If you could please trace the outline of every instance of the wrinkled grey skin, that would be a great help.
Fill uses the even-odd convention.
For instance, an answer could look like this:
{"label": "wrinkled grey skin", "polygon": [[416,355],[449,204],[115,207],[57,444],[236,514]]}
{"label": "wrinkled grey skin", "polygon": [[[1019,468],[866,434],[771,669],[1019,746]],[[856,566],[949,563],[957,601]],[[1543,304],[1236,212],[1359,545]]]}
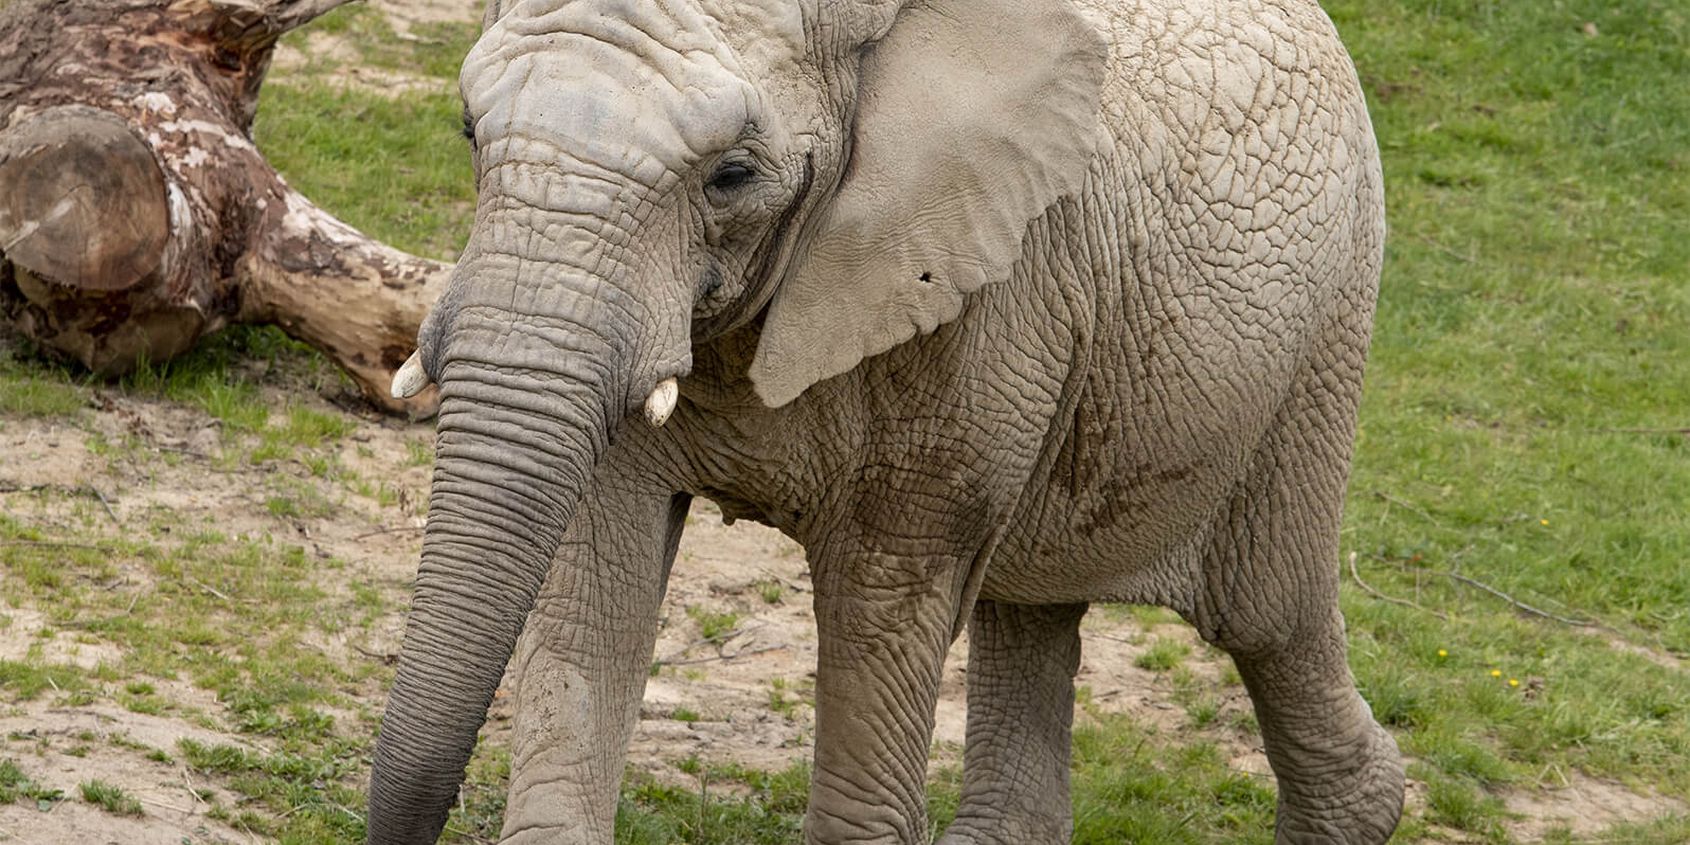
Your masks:
{"label": "wrinkled grey skin", "polygon": [[[426,373],[442,386],[437,465],[412,615],[378,743],[369,802],[370,843],[434,842],[512,650],[521,676],[506,842],[610,843],[624,752],[638,712],[664,586],[692,496],[713,498],[729,516],[767,522],[803,543],[812,567],[820,648],[814,776],[804,835],[812,843],[920,842],[926,835],[923,778],[943,655],[966,621],[972,634],[963,802],[942,843],[1064,843],[1071,833],[1068,763],[1079,622],[1089,601],[1171,606],[1235,660],[1253,700],[1279,787],[1278,841],[1383,843],[1399,819],[1403,778],[1395,745],[1354,689],[1337,602],[1337,532],[1384,237],[1376,148],[1352,68],[1321,10],[1306,0],[948,1],[925,7],[765,0],[505,0],[463,70],[481,196],[473,235],[452,283],[418,341]],[[975,55],[1035,81],[1033,98],[1006,106],[977,69],[947,77],[939,64]],[[681,403],[665,427],[648,427],[638,410],[654,383],[681,376]],[[971,27],[969,14],[993,15],[978,51],[947,47],[945,26]],[[928,119],[905,93],[961,104],[957,116]],[[968,119],[1009,143],[940,137]]]}

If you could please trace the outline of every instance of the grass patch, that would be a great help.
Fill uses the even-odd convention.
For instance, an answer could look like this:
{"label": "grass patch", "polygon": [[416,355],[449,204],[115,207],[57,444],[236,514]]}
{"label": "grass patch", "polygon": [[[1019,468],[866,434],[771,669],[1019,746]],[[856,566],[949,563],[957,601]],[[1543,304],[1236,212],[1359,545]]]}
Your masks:
{"label": "grass patch", "polygon": [[696,605],[686,608],[686,614],[698,624],[701,638],[709,643],[719,645],[735,632],[740,618],[738,613],[730,611],[714,611]]}
{"label": "grass patch", "polygon": [[20,800],[30,800],[36,802],[38,809],[47,810],[64,796],[61,790],[47,788],[32,781],[13,759],[0,760],[0,803],[8,804]]}
{"label": "grass patch", "polygon": [[18,353],[0,341],[0,417],[42,418],[47,417],[74,417],[88,404],[88,394],[67,371],[46,361],[19,360]]}
{"label": "grass patch", "polygon": [[1170,639],[1158,638],[1151,646],[1135,658],[1134,663],[1139,668],[1157,672],[1167,672],[1177,667],[1190,654],[1190,647],[1185,643]]}
{"label": "grass patch", "polygon": [[346,740],[329,741],[307,753],[260,753],[232,746],[206,744],[183,738],[176,746],[182,761],[199,774],[221,776],[249,805],[239,814],[226,814],[225,820],[258,834],[295,842],[361,843],[364,837],[362,778],[364,744]]}
{"label": "grass patch", "polygon": [[98,807],[108,813],[124,816],[140,816],[145,813],[140,802],[120,788],[100,780],[96,779],[83,782],[79,786],[79,791],[83,800]]}
{"label": "grass patch", "polygon": [[735,766],[711,766],[693,760],[682,764],[682,770],[692,775],[696,785],[687,787],[664,784],[639,773],[631,773],[617,810],[617,845],[667,845],[672,842],[694,845],[783,845],[801,840],[801,824],[807,801],[809,775],[808,768],[799,765],[777,773],[758,772]]}
{"label": "grass patch", "polygon": [[254,134],[266,156],[301,192],[376,239],[420,255],[451,260],[463,248],[473,216],[474,194],[468,145],[461,136],[463,102],[454,91],[392,99],[380,95],[306,80],[299,84],[266,84]]}
{"label": "grass patch", "polygon": [[776,677],[769,680],[768,706],[770,711],[790,721],[795,721],[798,717],[800,708],[807,705],[813,706],[814,694],[813,682],[807,680],[796,686],[781,677]]}

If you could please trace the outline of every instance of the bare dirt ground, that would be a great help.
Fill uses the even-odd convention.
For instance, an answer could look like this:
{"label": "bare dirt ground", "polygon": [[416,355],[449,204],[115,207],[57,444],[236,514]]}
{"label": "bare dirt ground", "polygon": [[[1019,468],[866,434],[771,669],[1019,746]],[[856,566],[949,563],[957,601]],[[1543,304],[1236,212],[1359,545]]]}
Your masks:
{"label": "bare dirt ground", "polygon": [[[104,390],[79,421],[0,419],[0,508],[10,517],[58,534],[75,531],[89,544],[122,537],[134,525],[165,517],[185,527],[212,526],[231,537],[266,537],[303,546],[317,559],[346,562],[318,572],[317,585],[331,595],[349,591],[353,583],[377,586],[397,609],[369,628],[311,644],[342,661],[374,660],[398,650],[408,589],[418,558],[429,471],[412,458],[416,443],[431,441],[432,427],[364,415],[338,446],[338,458],[362,477],[386,479],[392,491],[387,504],[354,494],[292,462],[227,463],[224,450],[236,448],[201,411],[167,401]],[[799,547],[771,529],[741,521],[726,527],[712,504],[700,502],[690,517],[665,604],[654,658],[663,665],[649,681],[629,764],[662,777],[680,777],[672,764],[690,757],[773,770],[808,757],[814,730],[810,692],[816,656],[807,567]],[[0,729],[18,741],[45,740],[26,760],[29,773],[72,796],[78,783],[96,778],[121,786],[147,807],[141,820],[113,816],[71,799],[44,813],[26,802],[0,805],[0,841],[48,843],[250,842],[251,836],[210,820],[191,788],[218,788],[190,777],[183,765],[152,762],[133,749],[103,741],[118,736],[152,748],[173,749],[179,738],[252,747],[255,741],[224,726],[214,693],[174,681],[158,691],[184,715],[147,715],[104,704],[64,706],[47,697],[13,706],[0,717]],[[1134,660],[1158,637],[1193,646],[1181,666],[1218,688],[1224,665],[1178,623],[1146,625],[1122,611],[1099,611],[1088,618],[1080,679],[1098,712],[1134,712],[1162,730],[1187,730],[1189,718],[1171,699],[1171,676],[1135,667]],[[45,611],[26,603],[3,609],[11,621],[0,640],[0,659],[23,659],[32,647],[37,659],[89,668],[121,658],[116,647],[44,625]],[[965,636],[947,666],[935,738],[935,765],[959,764],[964,725]],[[1240,687],[1224,689],[1223,715],[1201,733],[1230,751],[1235,768],[1266,775],[1258,740],[1225,716],[1248,708]],[[336,506],[324,516],[276,516],[266,504],[280,477],[313,488]],[[273,391],[266,399],[278,410],[292,403],[333,411],[322,399]],[[499,696],[487,731],[496,741],[508,728],[510,696]],[[710,641],[701,631],[700,616],[733,614],[731,629]],[[129,448],[116,458],[89,445],[127,440]],[[84,492],[81,498],[33,496],[39,490]],[[365,706],[379,712],[381,690],[371,688]],[[91,531],[86,512],[98,509]],[[75,738],[94,739],[78,749]]]}
{"label": "bare dirt ground", "polygon": [[[336,447],[338,459],[362,477],[383,479],[389,486],[381,499],[348,494],[342,482],[313,476],[300,462],[230,463],[225,452],[243,447],[200,410],[169,401],[104,389],[77,421],[0,418],[0,513],[60,536],[76,530],[87,543],[115,540],[150,519],[301,545],[319,560],[344,562],[318,571],[316,584],[329,595],[345,594],[356,584],[377,587],[393,608],[373,625],[309,643],[339,661],[376,661],[398,650],[409,587],[418,557],[429,470],[415,455],[433,437],[430,424],[407,424],[364,411]],[[650,679],[628,762],[662,779],[685,780],[674,764],[691,757],[773,770],[809,757],[814,725],[810,694],[816,656],[807,567],[799,547],[775,531],[742,521],[726,527],[712,504],[699,502],[689,520],[663,612],[654,658],[662,665]],[[179,738],[270,750],[229,726],[215,694],[181,681],[160,683],[159,695],[173,705],[164,716],[133,712],[105,703],[69,707],[47,696],[0,711],[8,755],[20,756],[32,776],[73,798],[42,808],[25,801],[0,805],[0,841],[63,845],[95,843],[261,842],[261,838],[206,817],[211,803],[239,800],[222,785],[193,775],[183,764],[151,761],[137,748],[174,748]],[[1078,718],[1123,712],[1173,740],[1215,742],[1238,771],[1269,777],[1259,738],[1248,726],[1248,700],[1222,656],[1197,642],[1191,630],[1169,615],[1099,607],[1086,619],[1079,685],[1089,702]],[[1683,810],[1673,801],[1574,774],[1558,789],[1507,794],[1517,840],[1531,842],[1558,825],[1584,835],[1618,822]],[[35,659],[90,668],[123,657],[115,646],[44,625],[45,610],[25,602],[1,609],[10,621],[0,638],[0,659]],[[933,750],[934,766],[959,765],[964,729],[965,636],[954,648],[945,673]],[[120,786],[143,802],[145,816],[113,816],[74,798],[77,784],[95,778]],[[315,491],[335,506],[320,516],[278,516],[266,504],[279,483]],[[1141,669],[1138,659],[1156,642],[1181,643],[1190,650],[1173,672]],[[344,414],[311,392],[266,388],[273,415],[292,405]],[[1199,687],[1220,712],[1200,728],[1175,687]],[[500,694],[485,734],[496,743],[508,733],[511,696]],[[378,713],[383,690],[372,684],[359,692],[363,717]],[[730,630],[707,639],[700,619],[732,613]],[[149,590],[142,575],[126,576],[123,589]],[[126,442],[122,452],[91,448],[101,443]],[[76,497],[31,495],[40,489],[76,493]],[[1423,788],[1411,783],[1410,802],[1423,803]]]}

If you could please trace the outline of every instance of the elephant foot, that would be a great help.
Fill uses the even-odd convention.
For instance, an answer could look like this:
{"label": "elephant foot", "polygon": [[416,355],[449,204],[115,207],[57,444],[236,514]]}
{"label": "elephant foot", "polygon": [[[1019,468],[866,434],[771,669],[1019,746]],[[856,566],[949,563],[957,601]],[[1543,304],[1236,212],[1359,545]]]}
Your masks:
{"label": "elephant foot", "polygon": [[1364,762],[1357,768],[1344,773],[1342,778],[1316,783],[1289,784],[1281,777],[1276,830],[1276,845],[1380,845],[1388,841],[1398,824],[1404,799],[1404,770],[1395,741],[1385,729],[1374,723],[1369,743],[1358,755]]}
{"label": "elephant foot", "polygon": [[936,841],[935,845],[1065,845],[1072,839],[1069,832],[1052,833],[1048,836],[1028,835],[1018,831],[1003,830],[996,831],[974,828],[959,829],[958,825],[954,824]]}

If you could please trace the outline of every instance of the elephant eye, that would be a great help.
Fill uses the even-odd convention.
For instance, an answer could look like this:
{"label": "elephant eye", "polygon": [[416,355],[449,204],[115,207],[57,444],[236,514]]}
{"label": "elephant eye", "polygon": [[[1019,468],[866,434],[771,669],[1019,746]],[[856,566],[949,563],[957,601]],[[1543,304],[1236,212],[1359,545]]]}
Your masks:
{"label": "elephant eye", "polygon": [[706,182],[706,188],[714,193],[723,194],[730,193],[750,183],[756,177],[756,171],[748,164],[742,161],[728,161],[720,164]]}

